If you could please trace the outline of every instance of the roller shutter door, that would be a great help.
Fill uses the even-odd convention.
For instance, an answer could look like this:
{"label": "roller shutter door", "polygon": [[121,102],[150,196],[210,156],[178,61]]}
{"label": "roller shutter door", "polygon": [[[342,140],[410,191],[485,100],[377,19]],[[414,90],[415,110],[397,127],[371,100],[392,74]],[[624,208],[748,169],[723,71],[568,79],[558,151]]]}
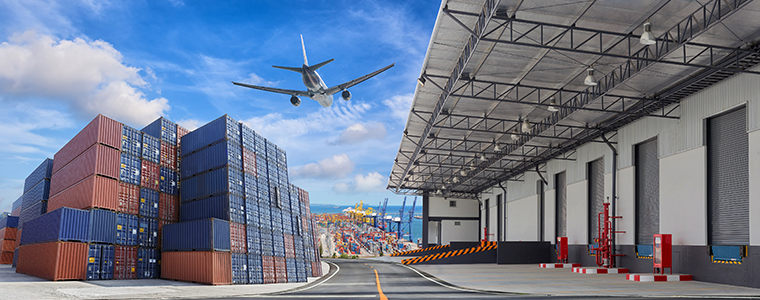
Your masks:
{"label": "roller shutter door", "polygon": [[556,234],[557,237],[563,237],[567,236],[567,229],[566,224],[567,210],[566,205],[567,201],[566,196],[566,182],[565,173],[563,172],[555,175],[556,205],[556,212],[555,216],[556,220],[555,224]]}
{"label": "roller shutter door", "polygon": [[657,145],[657,139],[642,143],[636,146],[636,212],[636,245],[651,245],[653,240],[653,234],[659,234],[659,221],[660,217],[659,206],[659,163]]}
{"label": "roller shutter door", "polygon": [[708,133],[707,137],[708,153],[708,179],[709,201],[708,206],[710,245],[749,245],[749,220],[748,137],[746,126],[746,109],[742,108],[708,120]]}
{"label": "roller shutter door", "polygon": [[603,157],[594,161],[588,163],[588,195],[589,229],[589,233],[588,235],[590,244],[597,244],[594,240],[599,237],[598,227],[598,213],[603,212],[604,194],[604,164]]}

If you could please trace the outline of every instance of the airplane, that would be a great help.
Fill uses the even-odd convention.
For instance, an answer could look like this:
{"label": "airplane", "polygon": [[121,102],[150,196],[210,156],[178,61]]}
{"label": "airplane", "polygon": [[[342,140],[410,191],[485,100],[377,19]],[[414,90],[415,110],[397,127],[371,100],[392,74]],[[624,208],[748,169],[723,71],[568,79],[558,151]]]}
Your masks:
{"label": "airplane", "polygon": [[332,95],[342,90],[341,97],[348,102],[351,98],[351,94],[347,89],[379,74],[387,70],[395,65],[395,63],[363,76],[347,82],[328,88],[316,70],[335,60],[331,59],[309,67],[302,35],[301,36],[301,41],[303,53],[304,63],[301,68],[295,67],[273,66],[275,68],[287,70],[301,73],[303,82],[307,89],[306,91],[284,89],[246,84],[232,81],[233,84],[240,86],[272,92],[291,95],[290,101],[292,105],[298,107],[301,103],[299,96],[308,97],[316,101],[323,107],[329,107],[333,104],[333,99]]}

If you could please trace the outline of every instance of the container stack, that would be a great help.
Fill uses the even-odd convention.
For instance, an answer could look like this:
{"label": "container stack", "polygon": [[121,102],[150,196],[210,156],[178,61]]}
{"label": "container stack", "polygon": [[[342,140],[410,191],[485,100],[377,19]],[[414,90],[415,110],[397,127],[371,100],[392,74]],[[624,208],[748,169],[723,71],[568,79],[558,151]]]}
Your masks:
{"label": "container stack", "polygon": [[0,218],[0,264],[12,264],[14,257],[14,251],[16,243],[17,235],[18,217],[9,215],[4,217]]}
{"label": "container stack", "polygon": [[[17,236],[17,241],[20,241],[21,232],[24,223],[41,215],[47,213],[47,204],[50,194],[50,181],[52,173],[53,164],[53,160],[49,158],[45,160],[26,178],[24,186],[24,192],[19,210],[19,220]],[[14,262],[17,262],[18,258],[17,256],[18,250],[14,250]]]}
{"label": "container stack", "polygon": [[[21,208],[23,201],[23,194],[22,196],[12,203],[12,211],[9,216],[19,217],[20,216]],[[15,238],[16,242],[14,246],[14,252],[12,262],[12,267],[15,268],[16,266],[17,261],[18,257],[18,249],[20,238],[20,236],[17,229]],[[1,217],[0,218],[1,219],[5,217],[5,216]]]}

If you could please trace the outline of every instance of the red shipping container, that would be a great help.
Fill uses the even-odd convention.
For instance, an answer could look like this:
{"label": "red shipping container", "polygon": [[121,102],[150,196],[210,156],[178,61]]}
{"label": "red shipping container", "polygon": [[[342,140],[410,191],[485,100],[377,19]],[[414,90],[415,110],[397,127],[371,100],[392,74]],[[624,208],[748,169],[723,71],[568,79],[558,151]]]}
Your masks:
{"label": "red shipping container", "polygon": [[160,166],[154,163],[147,160],[142,160],[141,169],[141,185],[149,189],[155,190],[159,190],[160,186]]}
{"label": "red shipping container", "polygon": [[276,283],[287,283],[287,272],[286,261],[284,257],[274,257],[275,280]]}
{"label": "red shipping container", "polygon": [[[55,154],[54,159],[52,173],[55,174],[61,169],[93,145],[98,143],[110,146],[116,149],[121,149],[122,132],[123,124],[99,114],[97,117],[86,126],[60,150]],[[118,168],[116,174],[118,175]]]}
{"label": "red shipping container", "polygon": [[163,193],[160,193],[159,200],[159,219],[174,222],[178,222],[179,218],[179,204],[180,206],[179,197]]}
{"label": "red shipping container", "polygon": [[270,283],[275,283],[276,281],[275,274],[275,270],[274,257],[270,256],[262,256],[263,276],[264,282],[265,284]]}
{"label": "red shipping container", "polygon": [[114,279],[136,279],[137,257],[137,248],[128,246],[119,246],[115,246],[114,271]]}
{"label": "red shipping container", "polygon": [[257,176],[256,163],[256,154],[252,151],[248,149],[243,148],[243,171],[252,175]]}
{"label": "red shipping container", "polygon": [[160,158],[161,166],[175,170],[177,166],[177,156],[176,147],[171,145],[166,142],[162,141],[161,143]]}
{"label": "red shipping container", "polygon": [[294,239],[293,235],[288,234],[284,234],[284,235],[285,257],[290,258],[295,258],[295,246]]}
{"label": "red shipping container", "polygon": [[161,264],[161,278],[166,279],[215,285],[228,285],[232,283],[231,257],[230,252],[220,252],[198,251],[186,252],[172,251],[170,252],[162,252]]}
{"label": "red shipping container", "polygon": [[20,246],[17,268],[17,272],[49,280],[85,280],[89,247],[88,243],[68,242],[52,242]]}
{"label": "red shipping container", "polygon": [[92,175],[97,174],[112,178],[118,179],[120,170],[120,161],[121,155],[118,150],[101,145],[94,145],[56,173],[52,175],[50,186],[50,196],[55,195],[69,187]]}
{"label": "red shipping container", "polygon": [[17,228],[13,228],[5,227],[1,229],[0,230],[0,239],[9,240],[16,240],[17,232]]}
{"label": "red shipping container", "polygon": [[311,262],[312,268],[312,272],[311,277],[319,277],[323,276],[322,267],[320,262]]}
{"label": "red shipping container", "polygon": [[[176,145],[177,143],[177,149],[179,150],[181,143],[181,137],[182,137],[190,132],[189,130],[181,126],[177,125],[177,140]],[[179,155],[178,157],[180,157]]]}
{"label": "red shipping container", "polygon": [[15,248],[19,248],[20,247],[21,235],[21,230],[17,230],[17,234],[16,235],[17,237],[15,241],[15,246],[14,250],[15,252]]}
{"label": "red shipping container", "polygon": [[247,253],[246,225],[230,222],[231,251],[234,253]]}
{"label": "red shipping container", "polygon": [[11,212],[10,216],[14,216],[16,217],[20,216],[21,208],[22,207],[19,207],[17,208]]}
{"label": "red shipping container", "polygon": [[118,207],[116,211],[129,214],[137,215],[139,211],[139,205],[140,189],[138,186],[123,182],[119,182],[118,193]]}
{"label": "red shipping container", "polygon": [[96,175],[93,175],[50,198],[47,210],[52,211],[61,207],[66,207],[82,209],[95,208],[101,208],[115,211],[119,207],[118,194],[119,185],[117,180]]}
{"label": "red shipping container", "polygon": [[15,249],[16,240],[4,239],[2,240],[0,240],[0,251],[8,251],[13,252]]}
{"label": "red shipping container", "polygon": [[8,252],[2,251],[4,252],[0,252],[0,265],[5,264],[12,264],[13,260],[14,252],[12,251]]}

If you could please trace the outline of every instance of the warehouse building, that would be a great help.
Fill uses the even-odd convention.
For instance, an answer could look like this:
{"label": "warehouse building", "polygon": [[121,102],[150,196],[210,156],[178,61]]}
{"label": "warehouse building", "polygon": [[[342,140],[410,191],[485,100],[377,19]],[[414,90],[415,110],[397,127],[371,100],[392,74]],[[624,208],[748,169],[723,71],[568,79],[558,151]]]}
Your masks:
{"label": "warehouse building", "polygon": [[423,195],[423,247],[459,242],[494,241],[523,245],[539,242],[554,245],[557,237],[568,237],[570,261],[595,266],[594,250],[601,227],[598,217],[607,201],[612,219],[614,265],[643,273],[652,272],[653,234],[672,234],[673,273],[689,273],[697,280],[760,288],[760,105],[760,44],[760,2],[743,0],[709,1],[656,0],[648,1],[442,1],[397,157],[387,187],[398,194]]}

